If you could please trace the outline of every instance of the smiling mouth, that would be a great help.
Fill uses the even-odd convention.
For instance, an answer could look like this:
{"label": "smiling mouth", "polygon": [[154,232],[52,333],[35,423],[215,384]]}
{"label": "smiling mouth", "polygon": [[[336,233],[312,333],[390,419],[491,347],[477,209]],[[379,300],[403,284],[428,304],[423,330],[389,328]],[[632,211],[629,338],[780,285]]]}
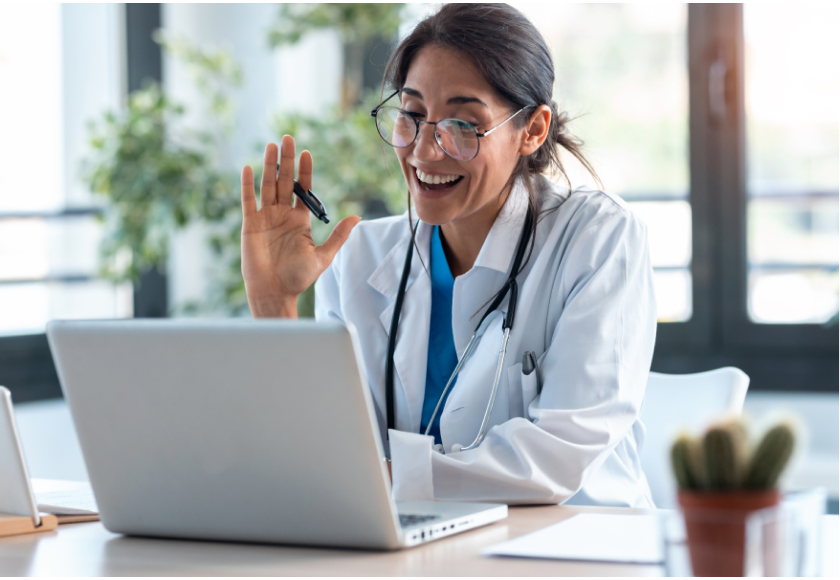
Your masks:
{"label": "smiling mouth", "polygon": [[420,188],[426,191],[434,191],[439,192],[448,190],[453,188],[462,180],[464,176],[454,175],[429,175],[418,169],[414,168],[418,183]]}

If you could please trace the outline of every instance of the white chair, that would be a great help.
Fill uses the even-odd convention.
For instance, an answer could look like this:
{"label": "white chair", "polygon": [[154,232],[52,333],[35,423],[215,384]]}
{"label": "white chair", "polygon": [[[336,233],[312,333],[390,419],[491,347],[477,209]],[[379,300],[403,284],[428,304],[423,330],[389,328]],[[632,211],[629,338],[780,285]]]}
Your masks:
{"label": "white chair", "polygon": [[676,486],[670,464],[670,447],[677,434],[682,430],[697,433],[715,419],[726,414],[740,415],[749,384],[749,377],[739,369],[732,367],[725,367],[711,371],[681,375],[674,375],[650,372],[640,418],[647,429],[640,459],[651,489],[654,502],[657,508],[671,508],[676,506],[675,495]]}

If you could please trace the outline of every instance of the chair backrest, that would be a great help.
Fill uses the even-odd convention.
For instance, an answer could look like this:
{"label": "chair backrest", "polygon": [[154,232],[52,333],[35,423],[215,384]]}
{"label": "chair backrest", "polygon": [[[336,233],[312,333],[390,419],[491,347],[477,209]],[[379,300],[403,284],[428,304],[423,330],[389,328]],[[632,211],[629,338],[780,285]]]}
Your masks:
{"label": "chair backrest", "polygon": [[670,445],[681,430],[697,433],[715,419],[725,414],[739,415],[742,410],[750,378],[738,368],[724,367],[711,371],[681,375],[674,375],[651,372],[648,381],[641,416],[646,432],[640,459],[651,489],[654,502],[657,508],[675,508],[675,485],[670,464]]}

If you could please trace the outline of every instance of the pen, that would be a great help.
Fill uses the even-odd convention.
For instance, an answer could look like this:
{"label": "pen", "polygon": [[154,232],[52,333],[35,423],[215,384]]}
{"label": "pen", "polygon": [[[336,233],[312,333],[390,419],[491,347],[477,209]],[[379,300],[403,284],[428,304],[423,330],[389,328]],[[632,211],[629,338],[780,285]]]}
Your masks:
{"label": "pen", "polygon": [[[295,179],[293,191],[298,197],[309,209],[316,217],[325,223],[329,223],[329,219],[325,207],[315,194],[310,190],[305,190]],[[278,162],[277,167],[278,173],[280,166]]]}
{"label": "pen", "polygon": [[537,373],[537,394],[541,394],[542,384],[539,376],[539,372],[536,365],[536,357],[534,352],[530,351],[526,351],[523,356],[522,367],[522,373],[527,376],[536,371]]}

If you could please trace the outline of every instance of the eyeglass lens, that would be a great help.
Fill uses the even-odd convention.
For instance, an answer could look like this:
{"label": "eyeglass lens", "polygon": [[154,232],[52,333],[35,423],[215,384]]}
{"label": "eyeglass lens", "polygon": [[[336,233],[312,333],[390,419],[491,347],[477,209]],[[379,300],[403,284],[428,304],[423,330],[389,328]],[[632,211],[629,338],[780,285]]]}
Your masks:
{"label": "eyeglass lens", "polygon": [[[479,139],[473,126],[466,122],[455,119],[444,119],[435,125],[435,137],[438,144],[448,155],[458,160],[470,160],[476,157],[479,145]],[[395,147],[408,147],[414,140],[417,133],[418,125],[412,117],[395,107],[381,107],[377,113],[376,122],[378,131],[383,139],[389,144]]]}

